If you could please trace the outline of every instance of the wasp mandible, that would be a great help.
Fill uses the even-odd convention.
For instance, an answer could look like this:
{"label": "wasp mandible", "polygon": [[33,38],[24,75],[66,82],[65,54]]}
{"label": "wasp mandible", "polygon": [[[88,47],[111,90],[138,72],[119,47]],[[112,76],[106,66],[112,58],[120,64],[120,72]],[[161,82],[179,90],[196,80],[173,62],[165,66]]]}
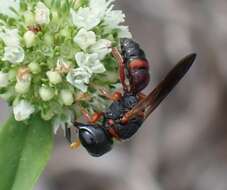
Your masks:
{"label": "wasp mandible", "polygon": [[[119,140],[119,141],[131,138],[138,130],[149,116],[172,90],[187,72],[195,60],[197,54],[191,54],[182,59],[167,75],[164,80],[160,82],[156,88],[152,92],[147,95],[145,95],[141,92],[148,84],[150,80],[149,69],[149,63],[144,52],[140,47],[140,45],[131,39],[125,38],[120,41],[121,49],[113,48],[112,53],[116,60],[119,66],[119,75],[123,90],[123,94],[120,92],[116,92],[112,95],[110,95],[102,89],[102,95],[113,101],[111,105],[102,113],[96,113],[91,117],[86,113],[84,113],[88,120],[88,124],[85,124],[75,121],[74,125],[78,130],[80,142],[92,156],[98,157],[103,155],[111,150],[114,142],[113,139]],[[71,132],[69,128],[66,128],[66,137],[70,143],[71,143]],[[71,144],[72,147],[77,146],[79,142]],[[101,125],[96,123],[101,120]]]}

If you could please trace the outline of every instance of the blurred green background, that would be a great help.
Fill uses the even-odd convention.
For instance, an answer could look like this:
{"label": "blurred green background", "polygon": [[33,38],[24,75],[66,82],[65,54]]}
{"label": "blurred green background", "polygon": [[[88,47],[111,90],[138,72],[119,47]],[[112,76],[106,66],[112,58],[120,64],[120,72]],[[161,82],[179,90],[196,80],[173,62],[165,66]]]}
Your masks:
{"label": "blurred green background", "polygon": [[[119,0],[115,3],[117,8],[123,9],[127,16],[127,21],[135,40],[139,42],[146,52],[151,64],[151,83],[144,92],[148,93],[165,75],[174,65],[177,61],[189,53],[194,52],[198,54],[197,62],[184,79],[171,94],[145,123],[143,127],[132,140],[116,144],[112,152],[101,158],[91,158],[83,148],[76,151],[70,150],[62,134],[56,136],[55,146],[52,158],[34,190],[158,190],[227,190],[227,75],[227,0],[221,0],[132,0]],[[1,108],[0,121],[5,121],[10,110],[2,100],[0,104]],[[4,10],[11,0],[0,0],[0,11]]]}

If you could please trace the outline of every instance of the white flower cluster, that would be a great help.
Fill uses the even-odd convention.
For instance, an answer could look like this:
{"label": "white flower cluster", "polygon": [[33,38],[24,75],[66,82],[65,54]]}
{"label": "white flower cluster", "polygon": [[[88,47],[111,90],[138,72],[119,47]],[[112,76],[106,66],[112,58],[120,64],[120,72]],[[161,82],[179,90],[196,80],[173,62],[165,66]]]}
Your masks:
{"label": "white flower cluster", "polygon": [[112,47],[118,45],[120,38],[126,37],[132,38],[127,26],[120,25],[125,21],[125,15],[120,10],[113,10],[113,0],[77,0],[76,5],[68,0],[55,1],[59,3],[56,6],[54,0],[50,3],[45,1],[33,3],[24,1],[18,11],[17,18],[4,19],[0,17],[0,96],[10,102],[13,106],[13,112],[17,121],[22,121],[30,118],[33,113],[37,114],[41,113],[42,118],[48,120],[53,119],[54,126],[62,126],[66,123],[69,124],[74,117],[77,111],[76,106],[80,106],[88,110],[95,110],[94,106],[101,98],[98,94],[98,91],[91,86],[102,86],[104,82],[106,89],[118,82],[118,77],[114,80],[110,80],[109,74],[117,74],[117,65],[111,54]]}

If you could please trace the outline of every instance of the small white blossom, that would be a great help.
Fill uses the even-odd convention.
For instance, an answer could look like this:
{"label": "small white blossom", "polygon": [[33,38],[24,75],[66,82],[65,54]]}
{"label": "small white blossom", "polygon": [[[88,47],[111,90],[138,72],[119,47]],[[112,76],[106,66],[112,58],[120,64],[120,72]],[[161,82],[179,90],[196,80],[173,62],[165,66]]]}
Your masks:
{"label": "small white blossom", "polygon": [[8,46],[4,48],[4,56],[2,60],[4,61],[8,61],[13,64],[19,63],[23,62],[25,56],[23,48],[22,48],[19,46]]}
{"label": "small white blossom", "polygon": [[87,54],[83,52],[78,52],[75,56],[76,61],[80,68],[85,68],[88,72],[92,74],[94,73],[96,74],[105,72],[106,70],[104,66],[100,61],[99,59],[99,55],[97,53]]}
{"label": "small white blossom", "polygon": [[7,87],[9,83],[9,77],[8,73],[5,73],[0,71],[0,88]]}
{"label": "small white blossom", "polygon": [[41,98],[43,101],[47,101],[51,100],[54,96],[54,94],[53,89],[52,89],[48,87],[41,87],[39,90],[39,94]]}
{"label": "small white blossom", "polygon": [[30,73],[28,68],[26,67],[22,67],[18,69],[16,76],[17,82],[15,86],[15,91],[20,94],[24,94],[28,92],[30,89],[30,88],[32,77],[31,73]]}
{"label": "small white blossom", "polygon": [[92,31],[88,31],[84,29],[81,29],[74,38],[74,42],[78,44],[81,49],[85,51],[89,46],[93,45],[96,41],[96,36],[94,32]]}
{"label": "small white blossom", "polygon": [[11,17],[15,17],[15,15],[10,9],[10,7],[12,7],[16,10],[19,10],[19,1],[17,0],[8,0],[6,1],[1,1],[0,12],[1,13],[5,14]]}
{"label": "small white blossom", "polygon": [[100,18],[103,18],[107,12],[111,11],[113,7],[113,5],[109,8],[108,9],[109,5],[115,0],[107,0],[109,1],[103,0],[90,0],[89,5],[90,9],[98,15],[99,15]]}
{"label": "small white blossom", "polygon": [[27,48],[28,48],[32,47],[35,40],[36,35],[35,34],[35,33],[31,31],[27,31],[24,35],[23,37]]}
{"label": "small white blossom", "polygon": [[73,104],[74,100],[72,92],[69,90],[64,89],[60,91],[60,97],[61,99],[64,104],[64,105],[69,106]]}
{"label": "small white blossom", "polygon": [[4,28],[3,30],[0,30],[0,38],[2,39],[6,46],[19,46],[20,44],[19,36],[18,31],[17,29],[8,29]]}
{"label": "small white blossom", "polygon": [[49,24],[50,20],[50,11],[48,7],[43,3],[42,2],[38,2],[35,9],[35,19],[36,23],[41,25],[45,24]]}
{"label": "small white blossom", "polygon": [[31,82],[29,81],[17,81],[16,85],[15,86],[15,91],[20,94],[24,94],[28,92],[30,88]]}
{"label": "small white blossom", "polygon": [[30,26],[34,24],[35,22],[35,16],[33,12],[29,10],[25,11],[23,15],[25,20],[25,24],[28,26]]}
{"label": "small white blossom", "polygon": [[57,84],[61,82],[62,81],[62,77],[61,76],[57,71],[49,71],[46,73],[50,82],[50,83],[55,84]]}
{"label": "small white blossom", "polygon": [[85,28],[86,30],[90,30],[97,26],[101,21],[101,19],[100,15],[93,11],[88,7],[84,8],[80,8],[77,13],[73,10],[71,10],[71,12],[73,23],[76,27],[81,28]]}
{"label": "small white blossom", "polygon": [[74,122],[75,117],[73,112],[69,110],[65,110],[64,113],[65,114],[60,115],[55,117],[53,121],[53,125],[54,133],[56,134],[59,128],[62,128],[64,131],[65,133],[65,128],[66,126],[69,127],[69,128],[74,126],[73,122]]}
{"label": "small white blossom", "polygon": [[13,106],[13,112],[16,120],[18,121],[22,121],[28,119],[32,113],[34,113],[35,110],[33,105],[29,103],[29,102],[25,100],[23,100],[19,101],[16,105]]}
{"label": "small white blossom", "polygon": [[112,10],[114,11],[109,11],[106,15],[104,19],[104,24],[111,28],[116,28],[117,26],[125,21],[125,14],[123,14],[123,12],[119,10]]}
{"label": "small white blossom", "polygon": [[104,59],[106,55],[110,53],[112,50],[111,45],[112,45],[111,41],[104,39],[102,39],[98,41],[92,46],[91,45],[90,51],[94,53],[97,53],[99,57],[100,60]]}
{"label": "small white blossom", "polygon": [[69,72],[67,76],[67,80],[69,83],[83,92],[87,92],[88,87],[87,85],[89,82],[91,75],[86,69],[82,68],[76,68],[78,69],[73,69]]}
{"label": "small white blossom", "polygon": [[132,38],[132,35],[129,30],[128,26],[120,26],[118,27],[119,31],[118,36],[120,38]]}

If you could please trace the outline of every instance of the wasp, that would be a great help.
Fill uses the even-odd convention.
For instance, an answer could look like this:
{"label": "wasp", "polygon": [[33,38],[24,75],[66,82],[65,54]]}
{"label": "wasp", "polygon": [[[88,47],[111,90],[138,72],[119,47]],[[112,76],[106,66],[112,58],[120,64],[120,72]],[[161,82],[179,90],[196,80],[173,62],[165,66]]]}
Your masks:
{"label": "wasp", "polygon": [[[78,130],[78,136],[79,134],[78,142],[72,143],[71,146],[76,147],[81,143],[85,147],[89,154],[95,157],[101,156],[108,152],[112,149],[114,143],[114,139],[121,141],[131,138],[135,134],[145,121],[184,76],[192,65],[196,58],[196,54],[191,54],[182,59],[153,90],[148,95],[144,95],[141,91],[146,88],[150,81],[149,68],[149,63],[144,52],[140,47],[140,45],[131,39],[123,38],[120,42],[120,49],[114,47],[112,53],[119,65],[119,76],[123,89],[123,93],[119,92],[116,92],[112,95],[110,95],[102,89],[102,95],[111,100],[112,100],[112,104],[102,113],[95,113],[91,118],[86,112],[84,114],[89,122],[86,124],[75,121],[74,125]],[[71,144],[71,133],[70,128],[66,128],[66,137]],[[99,120],[101,124],[96,124]]]}

